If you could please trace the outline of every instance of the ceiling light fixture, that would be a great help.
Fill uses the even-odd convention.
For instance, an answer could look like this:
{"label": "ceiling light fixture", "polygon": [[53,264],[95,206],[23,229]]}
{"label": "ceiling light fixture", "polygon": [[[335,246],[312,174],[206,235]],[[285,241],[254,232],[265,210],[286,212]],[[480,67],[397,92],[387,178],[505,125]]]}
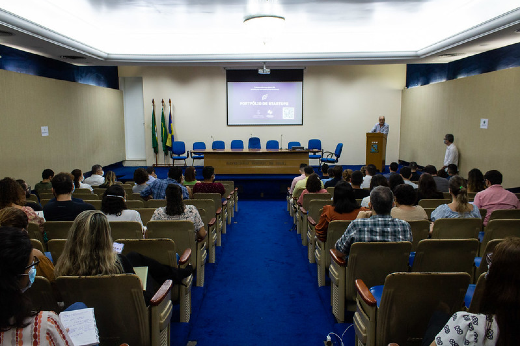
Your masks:
{"label": "ceiling light fixture", "polygon": [[263,40],[264,44],[271,40],[283,31],[285,22],[285,17],[279,15],[269,14],[257,14],[248,16],[244,19],[244,23],[250,32],[254,35],[261,38]]}

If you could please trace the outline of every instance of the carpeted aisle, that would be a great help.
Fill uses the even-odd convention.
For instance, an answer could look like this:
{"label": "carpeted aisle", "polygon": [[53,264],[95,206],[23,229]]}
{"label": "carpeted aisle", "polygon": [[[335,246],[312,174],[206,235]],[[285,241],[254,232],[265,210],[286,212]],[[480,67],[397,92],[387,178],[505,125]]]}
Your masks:
{"label": "carpeted aisle", "polygon": [[197,342],[198,346],[231,345],[322,345],[326,335],[345,325],[336,325],[328,306],[322,302],[315,278],[309,269],[303,248],[295,231],[290,231],[291,220],[286,209],[285,200],[254,201],[240,200],[239,211],[229,232],[223,236],[223,246],[219,254],[212,278],[206,282],[205,293],[198,311],[193,315],[190,323],[191,329],[188,340]]}

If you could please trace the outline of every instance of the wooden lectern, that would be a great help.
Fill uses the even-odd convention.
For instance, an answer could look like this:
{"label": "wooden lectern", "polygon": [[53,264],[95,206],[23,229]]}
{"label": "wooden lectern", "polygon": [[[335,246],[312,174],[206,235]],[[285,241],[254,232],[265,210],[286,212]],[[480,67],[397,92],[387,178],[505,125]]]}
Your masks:
{"label": "wooden lectern", "polygon": [[382,133],[366,133],[366,165],[370,164],[374,164],[379,171],[383,172],[385,165],[386,150],[386,146],[387,136]]}

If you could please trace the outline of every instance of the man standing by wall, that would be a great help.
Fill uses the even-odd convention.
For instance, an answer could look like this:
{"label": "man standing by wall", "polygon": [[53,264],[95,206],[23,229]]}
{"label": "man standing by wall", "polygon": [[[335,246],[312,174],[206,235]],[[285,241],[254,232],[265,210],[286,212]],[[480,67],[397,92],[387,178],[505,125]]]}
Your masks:
{"label": "man standing by wall", "polygon": [[453,144],[454,140],[454,138],[453,134],[446,134],[444,138],[444,144],[447,145],[444,161],[443,166],[441,169],[446,169],[450,164],[454,164],[458,166],[458,151],[457,147]]}

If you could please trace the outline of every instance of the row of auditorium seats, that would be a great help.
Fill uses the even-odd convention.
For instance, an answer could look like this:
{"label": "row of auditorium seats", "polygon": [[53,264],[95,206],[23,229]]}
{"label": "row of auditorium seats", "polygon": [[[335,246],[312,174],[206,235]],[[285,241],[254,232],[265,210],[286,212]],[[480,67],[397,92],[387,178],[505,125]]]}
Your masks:
{"label": "row of auditorium seats", "polygon": [[[347,261],[339,254],[334,245],[352,221],[332,221],[328,227],[326,243],[316,238],[315,227],[324,205],[332,204],[333,189],[326,194],[311,193],[304,195],[303,204],[300,208],[292,198],[288,199],[287,208],[293,218],[297,233],[301,235],[303,245],[308,247],[308,261],[317,265],[318,286],[326,286],[326,272],[330,276],[332,313],[339,322],[345,322],[345,311],[354,311],[355,345],[385,345],[391,342],[405,344],[423,337],[428,320],[440,301],[445,302],[451,314],[464,308],[472,312],[477,312],[488,266],[485,258],[505,237],[520,237],[520,210],[497,210],[492,213],[489,224],[484,228],[480,219],[440,219],[435,222],[431,236],[429,220],[409,222],[412,228],[413,242],[353,243]],[[439,205],[451,202],[449,200],[420,200],[429,214]],[[481,210],[481,214],[485,216],[486,210]]]}

